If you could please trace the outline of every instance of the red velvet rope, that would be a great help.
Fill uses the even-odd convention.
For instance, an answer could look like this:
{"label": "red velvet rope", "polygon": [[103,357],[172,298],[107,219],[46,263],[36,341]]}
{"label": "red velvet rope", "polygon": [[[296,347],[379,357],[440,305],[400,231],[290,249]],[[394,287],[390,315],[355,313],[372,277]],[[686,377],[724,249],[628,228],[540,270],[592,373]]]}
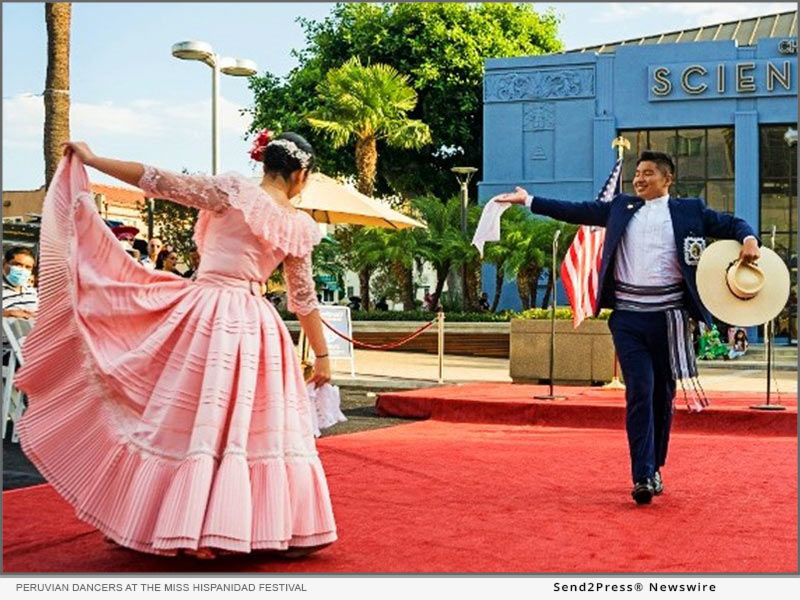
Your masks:
{"label": "red velvet rope", "polygon": [[407,337],[398,341],[380,345],[369,344],[355,340],[343,334],[328,323],[323,319],[321,319],[322,323],[330,330],[343,339],[357,346],[371,349],[380,350],[390,349],[398,347],[408,342],[417,337],[426,330],[435,324],[437,320],[435,319],[415,331]]}

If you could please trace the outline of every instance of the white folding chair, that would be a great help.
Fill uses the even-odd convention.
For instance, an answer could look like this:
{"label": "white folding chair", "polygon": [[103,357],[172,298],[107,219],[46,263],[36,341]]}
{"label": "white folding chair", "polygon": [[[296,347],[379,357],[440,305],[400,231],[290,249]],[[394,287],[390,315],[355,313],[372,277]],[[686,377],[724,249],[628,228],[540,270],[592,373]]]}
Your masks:
{"label": "white folding chair", "polygon": [[[25,337],[30,331],[34,325],[33,320],[2,318],[4,337],[10,348],[8,363],[3,369],[3,377],[4,381],[3,394],[2,434],[4,439],[10,421],[13,427],[25,411],[24,396],[14,385],[14,378],[17,368],[23,364],[21,348]],[[11,441],[16,443],[20,440],[15,427]]]}

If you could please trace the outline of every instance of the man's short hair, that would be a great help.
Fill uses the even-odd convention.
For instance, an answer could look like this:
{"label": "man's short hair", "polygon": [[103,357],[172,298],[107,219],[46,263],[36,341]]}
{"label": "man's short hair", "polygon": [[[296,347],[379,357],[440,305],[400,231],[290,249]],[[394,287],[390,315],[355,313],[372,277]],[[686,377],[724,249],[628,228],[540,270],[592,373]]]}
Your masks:
{"label": "man's short hair", "polygon": [[13,246],[6,251],[4,257],[5,262],[7,263],[12,261],[14,257],[20,254],[30,256],[35,262],[36,258],[35,255],[29,248],[22,246]]}
{"label": "man's short hair", "polygon": [[675,167],[673,160],[667,154],[660,152],[644,150],[638,159],[636,164],[637,168],[642,161],[647,161],[655,163],[657,167],[665,176],[669,175],[674,177]]}

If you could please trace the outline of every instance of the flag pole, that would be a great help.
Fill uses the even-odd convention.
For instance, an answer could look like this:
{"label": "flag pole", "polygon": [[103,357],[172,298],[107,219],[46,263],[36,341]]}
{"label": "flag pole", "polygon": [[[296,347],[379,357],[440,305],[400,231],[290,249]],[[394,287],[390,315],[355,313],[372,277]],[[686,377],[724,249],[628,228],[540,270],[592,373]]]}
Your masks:
{"label": "flag pole", "polygon": [[[619,374],[619,363],[616,349],[614,349],[613,364],[613,376],[611,381],[603,386],[604,389],[618,390],[625,389],[625,384],[620,381]],[[611,146],[617,150],[618,160],[622,161],[624,156],[625,149],[630,149],[630,143],[627,139],[620,135],[613,140]],[[618,179],[618,184],[621,188],[620,179]]]}

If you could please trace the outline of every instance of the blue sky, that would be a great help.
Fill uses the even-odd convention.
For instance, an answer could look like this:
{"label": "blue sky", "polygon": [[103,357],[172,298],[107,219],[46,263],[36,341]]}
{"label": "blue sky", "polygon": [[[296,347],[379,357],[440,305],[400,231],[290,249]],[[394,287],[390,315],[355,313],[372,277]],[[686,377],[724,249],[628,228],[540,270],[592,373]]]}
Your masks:
{"label": "blue sky", "polygon": [[[72,14],[71,60],[72,138],[87,140],[98,154],[150,163],[169,169],[210,172],[210,69],[198,62],[177,60],[169,54],[172,43],[195,38],[211,43],[219,54],[254,59],[261,70],[283,76],[296,64],[290,50],[303,48],[304,38],[296,17],[322,19],[331,11],[331,3],[74,3]],[[46,73],[46,33],[43,3],[2,3],[3,158],[3,190],[36,189],[43,183],[42,133],[43,111],[41,96]],[[561,37],[567,49],[797,8],[794,3],[535,3],[540,12],[551,6],[562,16]],[[250,121],[238,113],[252,101],[245,79],[221,75],[221,169],[250,173],[255,169],[246,154],[250,143],[242,137]],[[114,183],[110,179],[94,171],[89,174],[95,182]]]}

